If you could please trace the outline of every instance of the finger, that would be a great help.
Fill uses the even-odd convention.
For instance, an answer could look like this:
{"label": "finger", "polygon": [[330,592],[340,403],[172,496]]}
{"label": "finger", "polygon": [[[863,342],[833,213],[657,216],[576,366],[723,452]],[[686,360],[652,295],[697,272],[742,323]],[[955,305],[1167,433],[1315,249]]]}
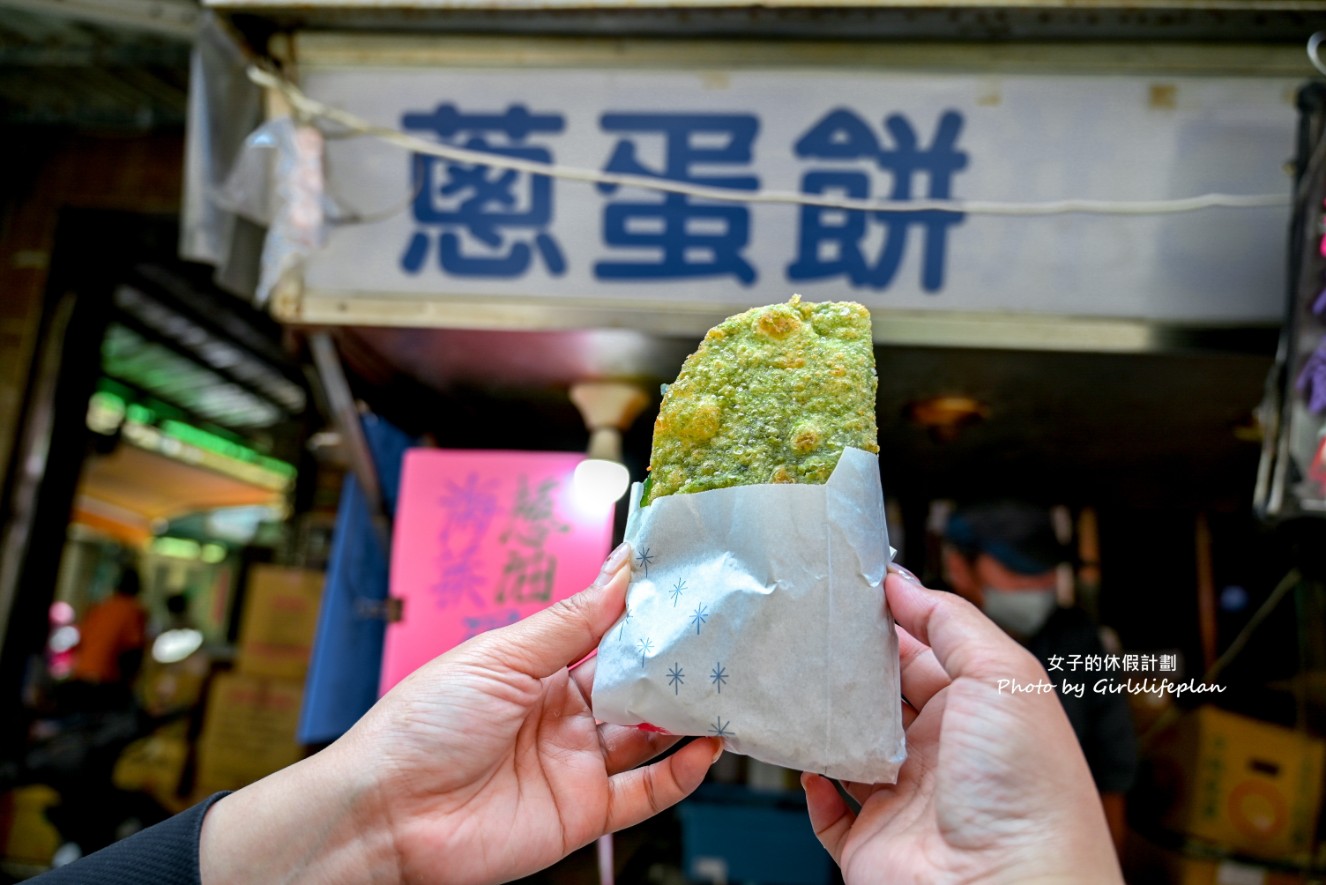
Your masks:
{"label": "finger", "polygon": [[841,868],[843,845],[856,818],[830,781],[821,775],[806,772],[801,775],[801,783],[806,794],[808,811],[811,824],[818,840]]}
{"label": "finger", "polygon": [[484,634],[485,653],[514,670],[536,678],[543,678],[583,658],[596,647],[602,636],[622,613],[629,576],[628,564],[630,547],[623,542],[607,559],[598,577],[590,587],[512,625]]}
{"label": "finger", "polygon": [[706,737],[697,739],[664,759],[650,765],[617,774],[609,779],[610,792],[608,816],[604,832],[612,832],[635,825],[670,807],[693,792],[703,780],[709,768],[722,753],[721,740]]}
{"label": "finger", "polygon": [[897,573],[905,579],[917,585],[923,585],[920,579],[913,573],[899,563],[894,561],[890,561],[887,566],[886,571],[890,573]]}
{"label": "finger", "polygon": [[904,731],[908,730],[919,715],[918,710],[904,699],[902,706],[902,720]]}
{"label": "finger", "polygon": [[1027,657],[1026,651],[970,603],[954,594],[933,591],[906,579],[896,572],[886,576],[885,589],[889,606],[897,624],[918,641],[931,649],[938,662],[951,679],[966,676],[982,678],[1006,668],[1009,662]]}
{"label": "finger", "polygon": [[[669,749],[681,739],[681,735],[673,735],[631,726],[602,723],[598,725],[599,740],[604,756],[605,767],[609,776],[635,767]],[[592,706],[592,692],[594,676],[596,669],[596,658],[591,657],[570,669],[570,677],[583,698],[587,707]]]}
{"label": "finger", "polygon": [[585,700],[587,705],[591,703],[594,676],[596,672],[597,658],[596,654],[591,654],[590,656],[581,660],[570,668],[570,676],[575,686]]}
{"label": "finger", "polygon": [[932,649],[917,639],[899,624],[896,629],[899,641],[901,693],[918,711],[939,691],[951,683],[949,675],[936,658]]}
{"label": "finger", "polygon": [[840,783],[843,788],[848,794],[857,803],[858,809],[877,789],[876,785],[849,781],[841,781]]}
{"label": "finger", "polygon": [[603,724],[598,727],[599,739],[607,772],[610,776],[631,769],[669,749],[681,740],[681,736],[661,733],[632,726]]}

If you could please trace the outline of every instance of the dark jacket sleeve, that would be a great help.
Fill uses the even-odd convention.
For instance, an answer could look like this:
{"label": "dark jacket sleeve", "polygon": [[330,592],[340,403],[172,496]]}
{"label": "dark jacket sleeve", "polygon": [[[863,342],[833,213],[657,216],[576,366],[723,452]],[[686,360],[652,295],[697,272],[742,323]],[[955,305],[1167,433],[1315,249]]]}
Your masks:
{"label": "dark jacket sleeve", "polygon": [[166,820],[72,863],[55,869],[32,880],[43,885],[62,885],[66,883],[81,883],[85,885],[141,885],[146,882],[155,885],[200,885],[199,840],[204,816],[211,805],[228,794],[221,792]]}
{"label": "dark jacket sleeve", "polygon": [[1083,748],[1099,791],[1103,793],[1124,793],[1130,789],[1136,776],[1138,765],[1138,744],[1130,710],[1124,694],[1096,695],[1090,735],[1083,740]]}

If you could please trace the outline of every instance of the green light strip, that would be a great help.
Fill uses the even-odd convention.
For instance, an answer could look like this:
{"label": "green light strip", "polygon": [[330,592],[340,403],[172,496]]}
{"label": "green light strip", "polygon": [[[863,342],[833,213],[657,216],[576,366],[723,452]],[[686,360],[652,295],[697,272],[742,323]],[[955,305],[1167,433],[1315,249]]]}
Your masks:
{"label": "green light strip", "polygon": [[161,410],[135,402],[130,397],[131,392],[109,379],[99,379],[98,390],[94,395],[102,405],[123,415],[124,419],[135,424],[158,428],[164,434],[188,445],[261,468],[286,480],[294,478],[298,472],[294,466],[284,461],[264,455],[246,445],[178,420],[162,416],[161,411],[176,411],[167,407]]}
{"label": "green light strip", "polygon": [[125,407],[124,412],[126,419],[135,423],[147,425],[151,425],[155,424],[157,416],[153,410],[137,403],[130,403]]}
{"label": "green light strip", "polygon": [[296,469],[291,465],[283,461],[263,455],[248,447],[240,445],[224,438],[188,424],[168,419],[161,422],[160,427],[163,433],[187,444],[241,461],[254,464],[289,479],[296,475]]}

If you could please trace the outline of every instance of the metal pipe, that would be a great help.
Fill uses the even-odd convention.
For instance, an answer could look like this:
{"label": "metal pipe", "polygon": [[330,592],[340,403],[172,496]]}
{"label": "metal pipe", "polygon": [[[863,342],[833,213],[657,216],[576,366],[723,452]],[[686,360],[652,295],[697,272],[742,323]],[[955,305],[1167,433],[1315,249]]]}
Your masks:
{"label": "metal pipe", "polygon": [[391,523],[374,461],[360,422],[359,412],[350,390],[334,341],[327,331],[317,331],[310,334],[308,339],[315,366],[333,421],[344,444],[350,468],[367,500],[370,521],[381,545],[384,556],[391,556]]}

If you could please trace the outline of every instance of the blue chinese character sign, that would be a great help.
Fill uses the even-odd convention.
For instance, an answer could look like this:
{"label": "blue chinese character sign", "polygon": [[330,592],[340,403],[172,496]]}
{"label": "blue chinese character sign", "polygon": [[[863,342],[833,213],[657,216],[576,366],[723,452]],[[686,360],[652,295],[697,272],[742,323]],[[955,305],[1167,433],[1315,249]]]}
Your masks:
{"label": "blue chinese character sign", "polygon": [[[536,176],[486,166],[449,163],[432,156],[415,154],[411,160],[412,212],[418,227],[405,246],[400,261],[401,269],[410,274],[424,273],[431,248],[437,247],[436,273],[452,277],[518,278],[528,271],[536,253],[551,274],[560,274],[566,269],[563,254],[548,229],[552,220],[552,178]],[[424,131],[468,149],[544,162],[552,160],[548,149],[526,143],[532,135],[561,132],[565,122],[558,114],[533,114],[517,103],[500,113],[463,114],[449,102],[427,112],[413,111],[402,114],[401,126],[407,131]]]}
{"label": "blue chinese character sign", "polygon": [[[1030,76],[886,71],[742,69],[720,74],[631,68],[342,68],[302,64],[301,88],[316,99],[417,140],[412,150],[370,135],[327,139],[327,195],[341,218],[303,272],[302,314],[331,321],[354,299],[492,307],[563,304],[657,313],[683,306],[711,311],[750,304],[752,294],[857,300],[876,310],[1012,312],[1198,322],[1279,321],[1288,193],[1281,166],[1294,147],[1293,83],[1268,77],[1173,77],[1157,103],[1154,78],[1125,75]],[[1059,204],[1063,201],[1169,201],[1212,193],[1286,196],[1286,205],[1190,212],[991,212],[990,206]],[[473,152],[438,156],[432,147]]]}

